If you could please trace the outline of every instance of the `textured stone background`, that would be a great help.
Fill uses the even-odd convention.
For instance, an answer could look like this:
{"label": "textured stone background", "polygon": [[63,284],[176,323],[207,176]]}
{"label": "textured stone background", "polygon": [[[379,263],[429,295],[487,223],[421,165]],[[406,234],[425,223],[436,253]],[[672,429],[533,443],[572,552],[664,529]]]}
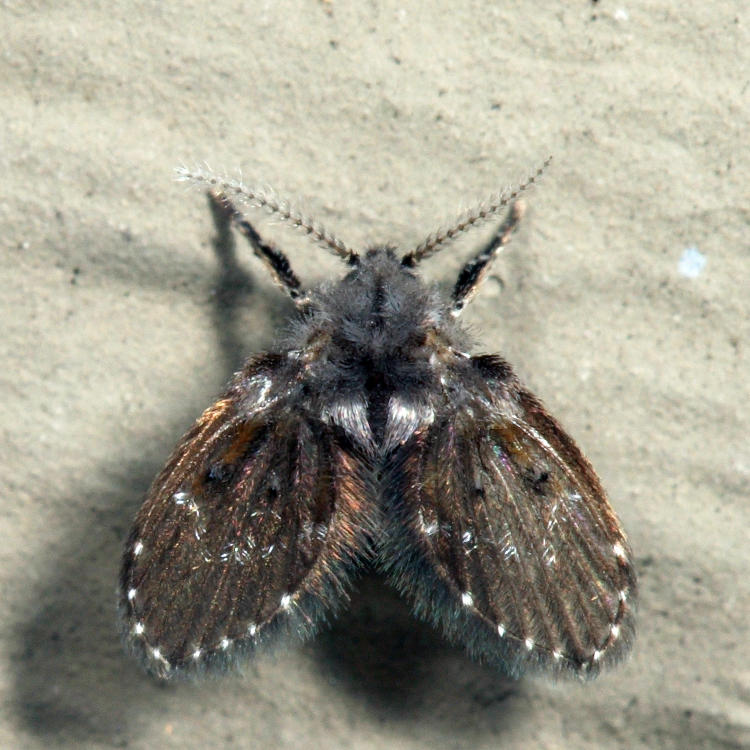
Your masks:
{"label": "textured stone background", "polygon": [[[559,2],[318,2],[6,2],[0,3],[0,168],[0,348],[0,498],[0,746],[7,748],[89,747],[272,748],[734,748],[750,746],[750,621],[749,236],[750,17],[745,2]],[[353,244],[390,240],[409,247],[457,210],[531,171],[550,152],[556,158],[541,184],[530,193],[527,222],[466,315],[482,351],[501,351],[579,441],[597,468],[631,537],[641,577],[640,635],[630,662],[589,685],[527,678],[515,684],[474,663],[410,617],[407,607],[376,580],[365,580],[346,615],[315,640],[257,660],[238,677],[162,688],[124,657],[115,631],[114,592],[123,539],[146,487],[179,436],[218,391],[245,354],[268,346],[290,309],[242,244],[237,274],[222,279],[212,245],[213,226],[203,194],[172,182],[173,166],[200,160],[275,185]],[[287,248],[301,277],[313,280],[338,271],[336,261],[289,230],[266,222],[263,230]],[[425,266],[429,277],[451,281],[478,234]],[[692,246],[708,259],[697,279],[680,274],[678,260]]]}

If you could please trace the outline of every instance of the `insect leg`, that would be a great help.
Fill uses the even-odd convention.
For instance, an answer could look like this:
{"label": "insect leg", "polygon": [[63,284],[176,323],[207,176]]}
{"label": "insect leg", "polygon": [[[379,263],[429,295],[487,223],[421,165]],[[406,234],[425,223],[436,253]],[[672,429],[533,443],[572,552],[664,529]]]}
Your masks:
{"label": "insect leg", "polygon": [[512,234],[518,226],[525,210],[525,202],[517,201],[512,204],[506,217],[487,244],[471,259],[464,266],[460,272],[453,290],[451,311],[454,316],[458,316],[465,306],[476,293],[479,287],[486,277],[492,262],[501,248],[509,242]]}
{"label": "insect leg", "polygon": [[303,299],[303,291],[299,280],[293,271],[288,259],[284,253],[271,244],[264,242],[253,226],[231,202],[224,193],[211,190],[209,194],[216,208],[224,213],[232,222],[237,229],[249,242],[256,256],[261,259],[269,270],[275,282],[290,295],[293,301],[297,302]]}

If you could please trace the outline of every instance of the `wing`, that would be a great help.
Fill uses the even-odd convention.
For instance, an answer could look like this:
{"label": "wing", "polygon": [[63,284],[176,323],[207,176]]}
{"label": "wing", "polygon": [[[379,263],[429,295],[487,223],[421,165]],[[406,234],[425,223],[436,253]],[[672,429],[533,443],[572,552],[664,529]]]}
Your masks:
{"label": "wing", "polygon": [[626,654],[634,635],[633,616],[637,583],[626,538],[595,473],[579,449],[533,395],[522,387],[505,362],[493,357],[473,357],[460,373],[444,378],[445,402],[435,410],[435,417],[391,455],[385,474],[387,524],[378,559],[398,587],[413,600],[416,614],[441,626],[446,634],[483,660],[499,663],[514,676],[533,666],[561,672],[568,668],[589,676]]}
{"label": "wing", "polygon": [[250,362],[222,399],[207,410],[184,437],[151,488],[138,515],[126,546],[120,582],[120,602],[126,641],[152,672],[164,678],[228,661],[266,641],[283,629],[306,637],[344,594],[348,573],[356,557],[368,554],[367,534],[374,517],[366,501],[361,461],[341,430],[292,407],[293,387],[280,359],[268,356]]}

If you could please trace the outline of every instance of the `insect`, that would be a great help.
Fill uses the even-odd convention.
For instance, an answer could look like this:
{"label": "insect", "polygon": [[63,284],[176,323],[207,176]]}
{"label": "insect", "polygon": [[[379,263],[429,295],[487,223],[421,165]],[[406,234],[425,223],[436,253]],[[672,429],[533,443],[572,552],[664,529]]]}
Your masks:
{"label": "insect", "polygon": [[[166,679],[226,665],[287,634],[307,637],[346,600],[352,576],[361,565],[375,565],[411,603],[415,612],[478,658],[517,676],[529,669],[591,676],[625,656],[633,640],[636,578],[627,539],[593,469],[574,442],[498,355],[473,355],[457,319],[520,222],[525,207],[517,196],[540,176],[543,167],[518,189],[464,214],[452,228],[429,235],[417,248],[400,256],[393,247],[375,247],[360,254],[270,194],[202,172],[183,171],[184,178],[208,184],[214,199],[296,305],[297,316],[288,335],[273,351],[252,356],[223,393],[184,436],[148,492],[125,546],[119,595],[124,637],[129,647],[153,674]],[[231,200],[242,199],[301,229],[344,260],[348,270],[339,281],[305,292],[282,251],[265,241]],[[462,267],[450,298],[423,283],[416,271],[421,261],[445,247],[457,235],[507,209],[507,214],[488,243]]]}

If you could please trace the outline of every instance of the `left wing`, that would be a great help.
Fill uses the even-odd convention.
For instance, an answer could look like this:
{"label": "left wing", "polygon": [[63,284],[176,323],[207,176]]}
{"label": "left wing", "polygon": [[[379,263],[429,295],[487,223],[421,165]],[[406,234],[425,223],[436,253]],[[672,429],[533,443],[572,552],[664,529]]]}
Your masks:
{"label": "left wing", "polygon": [[474,357],[444,378],[442,403],[388,459],[384,478],[387,526],[378,551],[380,563],[397,587],[413,601],[416,614],[440,626],[446,634],[481,659],[500,663],[512,675],[534,666],[560,672],[566,669],[589,675],[622,657],[632,643],[636,582],[628,542],[590,464],[570,438],[533,395],[520,385],[507,364],[494,357]]}

